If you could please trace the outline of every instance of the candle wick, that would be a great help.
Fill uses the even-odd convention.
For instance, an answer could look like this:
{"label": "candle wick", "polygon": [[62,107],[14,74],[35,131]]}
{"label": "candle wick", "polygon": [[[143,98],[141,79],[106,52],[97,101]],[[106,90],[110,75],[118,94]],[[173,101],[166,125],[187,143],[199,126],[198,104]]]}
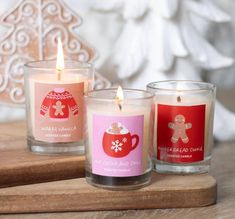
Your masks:
{"label": "candle wick", "polygon": [[179,95],[177,98],[177,102],[181,102],[181,97]]}
{"label": "candle wick", "polygon": [[122,111],[122,106],[119,102],[118,104],[119,110]]}
{"label": "candle wick", "polygon": [[120,111],[122,111],[122,107],[121,100],[117,97],[116,96],[115,101],[118,106]]}

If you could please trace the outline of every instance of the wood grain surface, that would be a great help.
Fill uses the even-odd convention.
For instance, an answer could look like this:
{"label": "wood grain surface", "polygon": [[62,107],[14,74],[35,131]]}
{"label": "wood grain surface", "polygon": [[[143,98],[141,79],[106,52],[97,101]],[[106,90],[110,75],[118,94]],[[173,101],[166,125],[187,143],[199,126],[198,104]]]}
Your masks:
{"label": "wood grain surface", "polygon": [[[0,215],[0,219],[35,219],[33,218],[42,219],[78,219],[76,218],[89,219],[93,218],[102,219],[106,219],[119,218],[123,219],[127,218],[134,219],[177,219],[234,219],[235,217],[235,142],[222,142],[217,144],[213,152],[212,164],[211,169],[211,174],[216,178],[218,186],[218,193],[217,204],[205,207],[191,208],[183,208],[161,209],[130,210],[110,211],[71,212],[57,213],[39,213],[35,214],[31,213],[27,214],[8,214]],[[1,203],[1,196],[0,198],[0,205]],[[133,200],[134,203],[137,200]]]}
{"label": "wood grain surface", "polygon": [[152,175],[152,183],[148,186],[138,190],[130,191],[109,191],[102,189],[96,188],[87,184],[84,178],[54,182],[37,184],[0,189],[0,213],[39,212],[53,212],[76,211],[108,210],[131,209],[171,208],[186,207],[199,207],[213,204],[216,200],[216,180],[207,174],[184,176],[162,175],[154,173]]}
{"label": "wood grain surface", "polygon": [[[53,213],[21,214],[8,214],[0,215],[0,219],[51,219],[49,218],[58,219],[75,219],[79,218],[86,219],[96,218],[101,219],[113,219],[111,218],[130,219],[178,219],[235,219],[235,141],[231,142],[217,142],[215,149],[213,151],[211,171],[209,172],[216,178],[218,185],[218,193],[217,204],[205,207],[191,208],[156,209],[134,210],[105,211],[76,212]],[[235,90],[219,91],[218,96],[221,101],[233,111],[235,112],[235,102],[234,100]]]}
{"label": "wood grain surface", "polygon": [[[70,180],[13,187],[0,189],[0,213],[48,212],[79,211],[129,209],[164,208],[183,207],[193,207],[206,206],[215,203],[216,199],[216,180],[207,174],[184,176],[158,175],[154,172],[151,185],[140,190],[113,192],[92,187],[86,183],[85,178]],[[4,124],[0,125],[0,131],[2,135],[2,139],[1,143],[4,147],[0,151],[0,184],[2,187],[16,185],[58,180],[83,176],[84,172],[84,157],[74,156],[49,156],[34,154],[30,152],[26,149],[25,137],[22,130],[25,130],[24,123],[13,123],[11,124]]]}
{"label": "wood grain surface", "polygon": [[32,153],[27,150],[26,139],[25,135],[26,131],[24,122],[19,122],[15,123],[8,123],[0,125],[0,187],[4,187],[27,184],[42,182],[75,178],[84,176],[84,156],[69,156],[37,155]]}

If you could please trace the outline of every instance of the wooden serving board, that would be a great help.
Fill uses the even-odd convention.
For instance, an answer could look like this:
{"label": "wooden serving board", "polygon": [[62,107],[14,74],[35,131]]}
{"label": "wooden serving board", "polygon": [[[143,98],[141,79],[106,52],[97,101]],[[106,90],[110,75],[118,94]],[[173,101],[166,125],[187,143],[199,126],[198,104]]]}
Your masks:
{"label": "wooden serving board", "polygon": [[0,125],[0,187],[6,187],[11,186],[28,184],[51,181],[69,179],[84,176],[84,156],[72,156],[40,155],[34,154],[28,151],[26,141],[26,135],[25,137],[26,130],[24,122],[18,122],[14,123],[8,123]]}
{"label": "wooden serving board", "polygon": [[[71,178],[84,177],[84,156],[49,156],[32,154],[27,149],[25,139],[25,126],[22,121],[17,123],[9,123],[0,125],[0,187],[9,187],[0,189],[0,213],[53,212],[73,211],[104,210],[133,209],[156,208],[197,207],[209,205],[216,202],[216,180],[211,176],[207,174],[185,176],[163,175],[153,173],[152,181],[151,185],[139,190],[131,191],[109,191],[93,187],[87,184],[84,178],[71,179]],[[47,181],[64,180],[64,181],[49,182]],[[48,182],[48,183],[33,184],[31,183]],[[24,186],[11,187],[16,185],[22,185]]]}
{"label": "wooden serving board", "polygon": [[61,181],[14,187],[0,189],[0,213],[16,213],[39,212],[58,212],[73,211],[108,210],[131,209],[171,208],[188,207],[197,207],[210,205],[215,203],[217,191],[216,180],[211,176],[207,174],[184,176],[162,175],[154,173],[153,172],[151,185],[138,190],[128,191],[109,191],[93,187],[87,184],[84,178]]}

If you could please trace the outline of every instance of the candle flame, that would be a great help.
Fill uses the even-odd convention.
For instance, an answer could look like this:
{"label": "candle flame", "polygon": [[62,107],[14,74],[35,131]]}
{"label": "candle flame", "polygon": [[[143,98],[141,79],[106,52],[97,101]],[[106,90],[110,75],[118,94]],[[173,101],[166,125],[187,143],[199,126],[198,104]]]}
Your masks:
{"label": "candle flame", "polygon": [[115,96],[116,103],[117,103],[120,110],[122,110],[122,107],[121,102],[123,101],[124,97],[123,90],[121,86],[119,86],[117,90],[116,97]]}
{"label": "candle flame", "polygon": [[125,98],[124,97],[123,90],[121,86],[118,86],[117,92],[116,95],[116,100],[121,101]]}
{"label": "candle flame", "polygon": [[57,51],[57,55],[56,68],[57,71],[63,71],[64,69],[64,59],[63,48],[60,36],[58,39]]}

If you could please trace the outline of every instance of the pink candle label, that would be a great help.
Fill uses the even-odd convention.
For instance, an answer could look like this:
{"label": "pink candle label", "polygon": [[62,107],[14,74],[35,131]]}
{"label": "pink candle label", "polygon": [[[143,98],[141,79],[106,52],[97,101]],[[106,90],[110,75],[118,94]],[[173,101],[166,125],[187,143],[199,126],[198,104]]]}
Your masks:
{"label": "pink candle label", "polygon": [[92,173],[94,174],[106,176],[121,177],[137,176],[143,173],[142,155],[143,145],[143,133],[144,117],[143,115],[133,116],[113,116],[97,115],[93,115],[93,134],[92,157]]}
{"label": "pink candle label", "polygon": [[205,105],[187,106],[174,106],[157,104],[157,111],[158,112],[157,119],[157,159],[163,161],[171,163],[189,163],[201,161],[204,159],[204,150],[205,128]]}
{"label": "pink candle label", "polygon": [[62,84],[55,84],[35,83],[35,88],[34,107],[35,118],[34,129],[34,136],[36,140],[44,141],[49,142],[73,142],[81,140],[83,137],[83,99],[84,83]]}

